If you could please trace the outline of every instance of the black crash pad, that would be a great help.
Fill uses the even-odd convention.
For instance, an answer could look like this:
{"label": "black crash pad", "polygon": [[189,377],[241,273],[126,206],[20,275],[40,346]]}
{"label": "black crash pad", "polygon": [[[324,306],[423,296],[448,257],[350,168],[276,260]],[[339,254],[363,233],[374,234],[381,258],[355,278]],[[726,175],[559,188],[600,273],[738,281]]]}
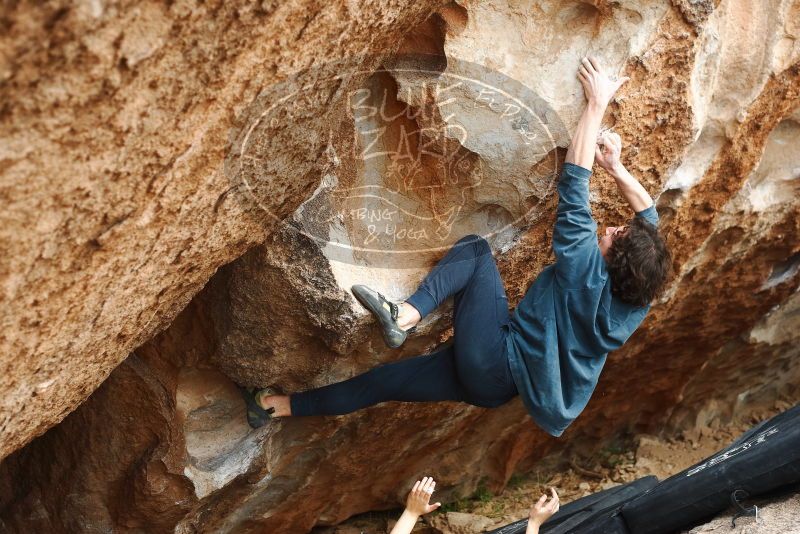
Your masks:
{"label": "black crash pad", "polygon": [[731,507],[731,495],[735,492],[741,497],[761,495],[800,482],[800,404],[758,425],[747,432],[726,448],[685,470],[663,481],[653,488],[624,505],[620,510],[631,534],[665,534],[694,525]]}
{"label": "black crash pad", "polygon": [[[581,528],[588,528],[592,525],[600,525],[600,519],[611,528],[612,523],[620,524],[619,518],[605,518],[623,504],[655,486],[659,482],[655,476],[647,476],[627,484],[618,486],[586,496],[561,506],[558,512],[542,525],[540,534],[562,534],[582,532]],[[490,531],[486,534],[523,534],[527,527],[527,518]],[[625,534],[625,530],[606,530],[610,534]]]}

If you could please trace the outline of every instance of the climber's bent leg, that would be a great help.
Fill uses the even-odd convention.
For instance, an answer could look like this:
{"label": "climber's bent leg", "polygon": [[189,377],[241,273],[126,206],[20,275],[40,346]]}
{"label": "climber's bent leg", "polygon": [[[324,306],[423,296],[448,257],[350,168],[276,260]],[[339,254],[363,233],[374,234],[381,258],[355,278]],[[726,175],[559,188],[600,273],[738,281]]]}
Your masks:
{"label": "climber's bent leg", "polygon": [[429,401],[457,401],[470,402],[470,398],[464,391],[457,378],[452,347],[448,346],[434,353],[385,364],[345,381],[300,393],[290,396],[292,416],[333,415],[342,415],[386,401],[424,402]]}
{"label": "climber's bent leg", "polygon": [[448,253],[426,277],[415,294],[406,301],[419,310],[423,317],[438,306],[449,296],[454,295],[454,339],[455,363],[458,379],[471,403],[481,406],[494,407],[503,404],[515,396],[517,392],[510,370],[506,353],[506,341],[509,319],[508,302],[501,278],[487,241],[477,235],[469,235],[458,241]]}
{"label": "climber's bent leg", "polygon": [[449,297],[456,294],[466,286],[475,272],[477,264],[487,261],[494,262],[489,248],[484,239],[476,235],[468,235],[456,242],[448,252],[428,274],[419,286],[417,291],[405,301],[418,310],[422,319],[440,305]]}
{"label": "climber's bent leg", "polygon": [[454,346],[456,358],[456,370],[461,384],[471,396],[482,399],[482,406],[493,407],[503,404],[515,396],[517,392],[509,366],[506,352],[509,318],[508,302],[501,278],[488,243],[482,239],[475,243],[477,255],[474,271],[465,285],[454,296]]}
{"label": "climber's bent leg", "polygon": [[458,241],[423,281],[416,293],[407,300],[424,317],[450,296],[455,296],[454,321],[455,343],[432,354],[386,364],[343,382],[293,395],[290,399],[292,415],[341,415],[385,401],[460,401],[479,406],[494,407],[509,401],[517,392],[507,368],[504,339],[507,334],[508,308],[502,283],[488,243],[478,236],[470,235]]}

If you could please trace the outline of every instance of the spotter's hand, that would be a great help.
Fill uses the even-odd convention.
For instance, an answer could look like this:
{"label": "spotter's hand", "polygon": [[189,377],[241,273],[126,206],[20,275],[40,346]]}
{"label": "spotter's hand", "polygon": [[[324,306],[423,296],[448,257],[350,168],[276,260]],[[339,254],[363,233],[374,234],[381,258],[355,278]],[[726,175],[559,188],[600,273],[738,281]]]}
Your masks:
{"label": "spotter's hand", "polygon": [[546,494],[541,496],[539,500],[534,504],[529,513],[529,522],[535,524],[536,526],[540,526],[554,514],[558,511],[560,505],[558,496],[554,488],[550,488],[551,493],[551,497],[548,501]]}
{"label": "spotter's hand", "polygon": [[406,510],[414,515],[419,516],[426,514],[435,510],[441,506],[439,502],[432,504],[428,504],[434,490],[435,482],[432,477],[424,477],[421,481],[417,481],[408,496],[406,503]]}

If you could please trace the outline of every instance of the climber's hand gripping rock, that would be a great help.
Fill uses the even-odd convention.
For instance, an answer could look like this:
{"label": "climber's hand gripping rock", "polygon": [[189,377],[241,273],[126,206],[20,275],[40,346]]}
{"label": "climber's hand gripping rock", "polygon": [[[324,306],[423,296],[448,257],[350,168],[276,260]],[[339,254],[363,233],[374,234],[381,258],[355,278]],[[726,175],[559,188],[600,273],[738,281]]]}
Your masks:
{"label": "climber's hand gripping rock", "polygon": [[577,75],[584,89],[585,95],[587,99],[590,103],[595,103],[603,107],[608,105],[616,92],[623,84],[629,80],[628,76],[618,79],[612,78],[594,57],[584,57],[582,61]]}

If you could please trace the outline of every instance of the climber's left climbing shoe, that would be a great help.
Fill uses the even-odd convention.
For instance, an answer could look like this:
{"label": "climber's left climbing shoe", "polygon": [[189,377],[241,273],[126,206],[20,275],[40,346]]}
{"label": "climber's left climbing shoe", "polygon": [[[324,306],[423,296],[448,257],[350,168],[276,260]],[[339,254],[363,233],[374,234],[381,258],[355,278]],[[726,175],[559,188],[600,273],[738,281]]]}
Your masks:
{"label": "climber's left climbing shoe", "polygon": [[351,290],[356,299],[375,316],[382,328],[382,332],[384,340],[387,346],[391,348],[398,348],[406,339],[408,332],[400,328],[397,323],[398,313],[398,305],[389,301],[379,293],[363,285],[353,285]]}
{"label": "climber's left climbing shoe", "polygon": [[238,386],[246,403],[247,415],[247,419],[250,426],[255,429],[264,426],[271,419],[275,409],[272,407],[266,410],[259,405],[257,399],[262,392],[266,392],[268,394],[272,394],[271,390],[261,390],[254,388],[249,388],[242,386]]}

